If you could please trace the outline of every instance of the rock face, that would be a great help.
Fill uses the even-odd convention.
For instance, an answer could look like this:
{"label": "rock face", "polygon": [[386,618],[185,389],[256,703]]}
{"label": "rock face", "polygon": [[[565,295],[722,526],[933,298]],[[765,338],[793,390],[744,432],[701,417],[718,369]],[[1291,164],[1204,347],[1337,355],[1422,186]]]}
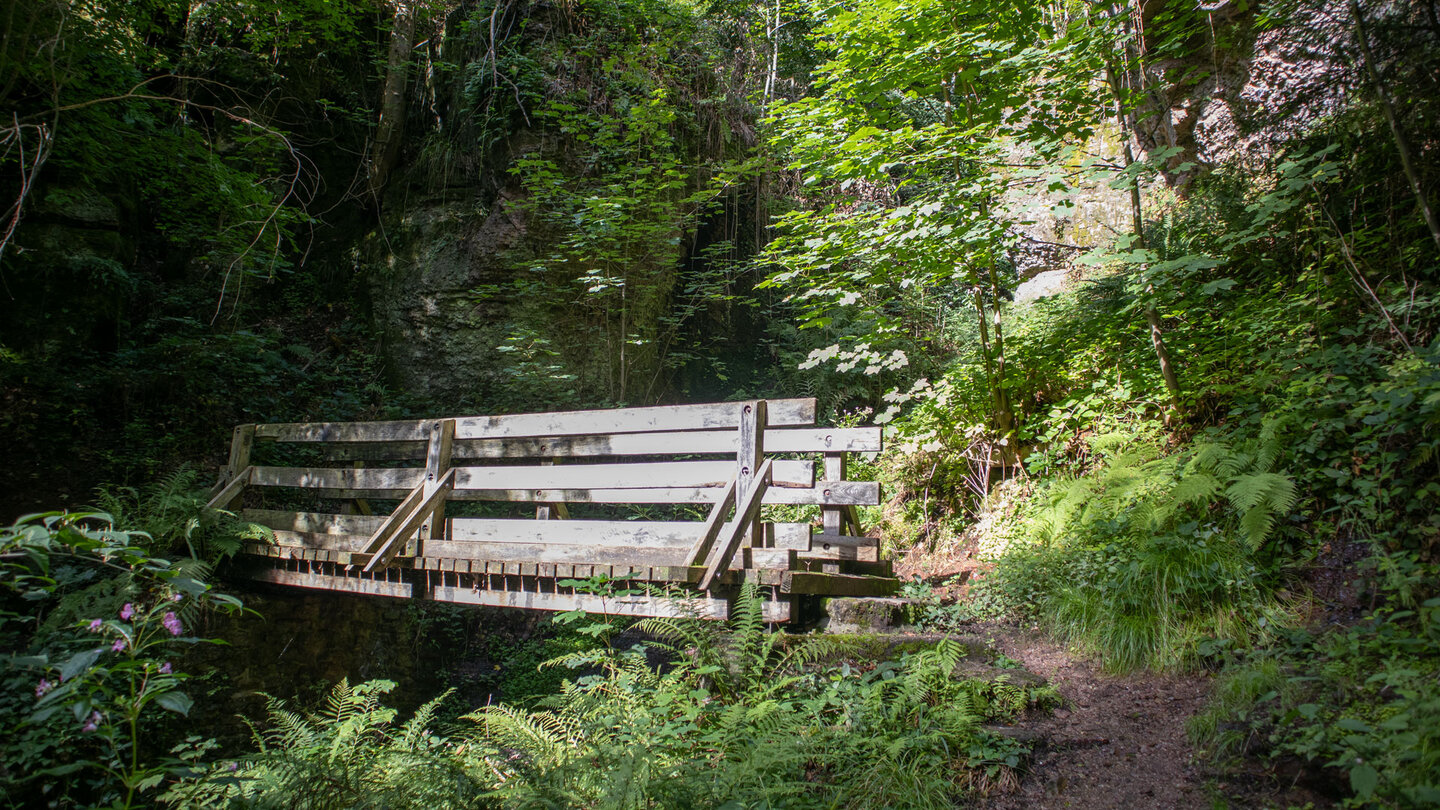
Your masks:
{"label": "rock face", "polygon": [[511,301],[478,296],[477,290],[508,285],[516,274],[510,255],[527,232],[524,213],[516,198],[503,194],[488,205],[477,189],[459,193],[437,194],[408,202],[383,230],[370,234],[362,249],[374,317],[384,337],[386,358],[394,381],[406,390],[456,405],[486,400],[498,381],[497,347],[505,341]]}
{"label": "rock face", "polygon": [[[1150,98],[1137,116],[1136,138],[1146,152],[1165,146],[1181,150],[1166,162],[1173,170],[1189,162],[1200,168],[1233,162],[1253,166],[1273,155],[1277,146],[1333,111],[1359,84],[1349,51],[1353,42],[1350,14],[1344,2],[1329,0],[1295,4],[1290,19],[1263,28],[1256,18],[1257,5],[1236,0],[1194,5],[1206,23],[1205,41],[1187,49],[1184,59],[1159,60],[1147,69],[1143,82]],[[1172,171],[1169,179],[1182,190],[1195,171]],[[1146,3],[1147,24],[1151,24],[1167,2]]]}

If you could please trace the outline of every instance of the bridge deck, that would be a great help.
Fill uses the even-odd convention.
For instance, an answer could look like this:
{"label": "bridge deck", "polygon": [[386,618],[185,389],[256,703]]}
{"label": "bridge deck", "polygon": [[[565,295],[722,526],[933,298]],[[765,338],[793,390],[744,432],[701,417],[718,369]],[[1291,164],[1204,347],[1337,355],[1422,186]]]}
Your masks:
{"label": "bridge deck", "polygon": [[[230,459],[210,502],[269,528],[272,537],[246,545],[240,571],[254,579],[285,585],[474,604],[553,610],[584,609],[618,614],[724,617],[740,583],[753,580],[768,592],[767,615],[776,622],[790,619],[795,600],[811,596],[884,595],[897,587],[888,563],[878,559],[878,541],[863,535],[856,506],[880,503],[879,486],[873,482],[844,480],[847,453],[880,451],[879,428],[815,429],[813,399],[391,422],[246,425],[236,429]],[[653,512],[700,509],[705,520],[623,520],[615,512],[624,505]],[[281,462],[302,456],[331,466],[256,465],[257,439]],[[820,527],[794,519],[797,505],[818,507]],[[792,522],[765,520],[767,508],[784,511]],[[518,504],[531,504],[533,517],[513,518]],[[513,516],[445,515],[450,512],[505,512]],[[374,514],[377,501],[389,501],[384,514]]]}

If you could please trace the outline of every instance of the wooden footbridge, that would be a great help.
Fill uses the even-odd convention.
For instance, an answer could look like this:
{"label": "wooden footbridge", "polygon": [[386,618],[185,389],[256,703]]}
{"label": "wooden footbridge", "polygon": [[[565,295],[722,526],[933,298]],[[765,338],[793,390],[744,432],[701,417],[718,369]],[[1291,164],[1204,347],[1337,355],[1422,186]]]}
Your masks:
{"label": "wooden footbridge", "polygon": [[[470,604],[549,610],[581,609],[621,615],[690,615],[724,619],[742,582],[761,584],[769,621],[791,621],[801,600],[818,596],[889,595],[898,585],[887,562],[878,559],[878,540],[864,536],[856,506],[880,503],[879,483],[845,480],[847,453],[880,451],[880,428],[815,428],[815,399],[789,399],[664,407],[378,422],[241,425],[235,429],[230,458],[209,504],[273,529],[273,542],[247,543],[238,567],[249,578],[284,585]],[[818,506],[818,521],[765,521],[764,506],[783,515],[801,514],[803,505]],[[608,580],[625,593],[594,592]],[[675,519],[686,510],[696,519]]]}

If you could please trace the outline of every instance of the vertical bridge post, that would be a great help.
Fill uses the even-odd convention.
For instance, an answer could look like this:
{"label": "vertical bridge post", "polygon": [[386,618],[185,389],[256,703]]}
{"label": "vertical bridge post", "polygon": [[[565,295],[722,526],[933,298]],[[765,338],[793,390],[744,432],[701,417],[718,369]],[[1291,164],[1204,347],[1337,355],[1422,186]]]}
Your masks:
{"label": "vertical bridge post", "polygon": [[[846,534],[847,517],[842,506],[822,506],[823,534],[837,536]],[[827,452],[824,456],[824,469],[822,481],[827,483],[845,480],[846,472],[846,454],[842,452]]]}
{"label": "vertical bridge post", "polygon": [[764,547],[764,526],[759,519],[764,495],[771,481],[773,460],[763,458],[763,436],[767,421],[766,402],[761,400],[744,404],[740,412],[737,459],[737,471],[733,491],[736,506],[733,520],[725,530],[719,528],[720,517],[728,507],[729,488],[706,523],[706,532],[697,546],[697,550],[707,544],[710,530],[717,531],[717,536],[705,559],[705,569],[699,583],[700,590],[709,590],[715,581],[728,567],[743,543],[751,547]]}
{"label": "vertical bridge post", "polygon": [[250,460],[256,432],[256,424],[246,424],[235,427],[227,465],[222,471],[220,480],[211,491],[211,498],[207,504],[209,508],[227,509],[241,494],[249,481],[251,470]]}
{"label": "vertical bridge post", "polygon": [[[449,469],[456,426],[455,419],[437,420],[431,425],[426,452],[426,475],[423,485],[424,498],[430,498],[440,486],[439,482]],[[438,502],[418,530],[417,538],[420,543],[437,536],[442,539],[445,533],[445,494],[440,492]],[[407,554],[414,556],[418,550],[407,546]]]}
{"label": "vertical bridge post", "polygon": [[[744,501],[755,484],[756,477],[764,458],[764,434],[768,421],[766,400],[759,400],[742,405],[740,417],[737,459],[736,495],[737,501]],[[749,533],[749,541],[741,544],[746,547],[763,547],[765,543],[763,524],[759,521],[758,512]],[[736,522],[743,521],[743,516],[737,513]]]}

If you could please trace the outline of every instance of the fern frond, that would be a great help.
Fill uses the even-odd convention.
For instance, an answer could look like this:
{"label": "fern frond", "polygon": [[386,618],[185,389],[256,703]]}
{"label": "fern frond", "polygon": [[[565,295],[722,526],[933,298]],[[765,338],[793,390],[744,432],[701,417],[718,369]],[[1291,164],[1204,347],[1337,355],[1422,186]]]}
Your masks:
{"label": "fern frond", "polygon": [[1221,482],[1214,476],[1205,472],[1194,471],[1181,476],[1169,493],[1170,498],[1179,509],[1193,505],[1209,504],[1221,492]]}
{"label": "fern frond", "polygon": [[1276,512],[1287,512],[1293,507],[1297,497],[1294,482],[1290,477],[1279,473],[1267,472],[1260,472],[1237,476],[1225,493],[1233,508],[1243,513],[1263,504]]}

